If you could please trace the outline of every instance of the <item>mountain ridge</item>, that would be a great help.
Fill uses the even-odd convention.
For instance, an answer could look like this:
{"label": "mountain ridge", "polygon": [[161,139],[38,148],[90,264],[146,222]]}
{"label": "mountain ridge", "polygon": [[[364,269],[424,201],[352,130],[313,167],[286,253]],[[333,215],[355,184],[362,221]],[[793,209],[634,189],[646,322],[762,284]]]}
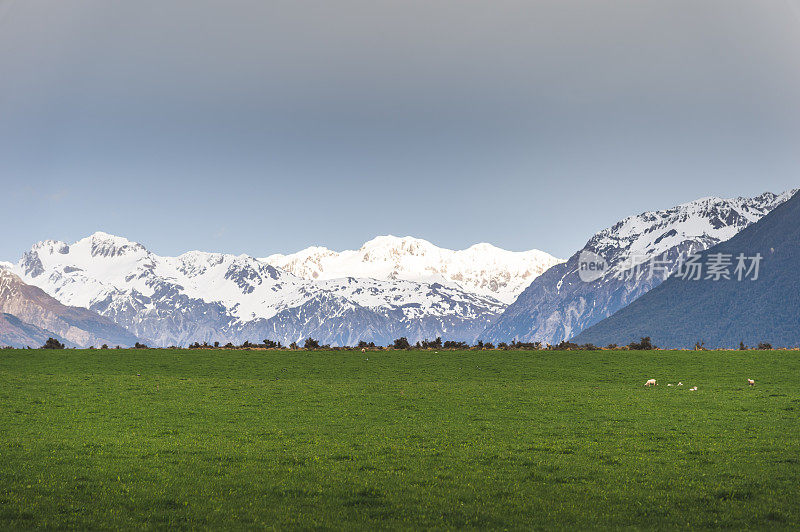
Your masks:
{"label": "mountain ridge", "polygon": [[[778,195],[769,192],[750,198],[740,197],[727,199],[715,197],[702,198],[658,211],[650,211],[627,217],[593,235],[584,246],[563,263],[554,266],[535,279],[511,305],[479,337],[484,340],[495,342],[517,340],[555,344],[572,337],[622,308],[657,286],[674,270],[682,257],[708,248],[733,236],[790,198],[797,190],[791,190]],[[598,257],[605,269],[600,277],[586,282],[582,279],[580,269],[581,259],[587,255]]]}
{"label": "mountain ridge", "polygon": [[[732,238],[699,253],[694,261],[706,265],[715,257],[730,257],[729,278],[704,275],[699,279],[685,267],[679,274],[674,274],[662,284],[629,305],[577,335],[574,340],[583,343],[628,342],[649,335],[657,346],[689,349],[699,342],[710,348],[735,348],[741,342],[751,346],[764,342],[783,347],[796,347],[800,342],[800,278],[796,270],[800,255],[800,194],[796,194],[776,209]],[[733,261],[740,254],[744,257],[759,257],[759,268],[740,278],[735,273]]]}
{"label": "mountain ridge", "polygon": [[50,338],[54,338],[68,347],[78,347],[67,340],[52,332],[24,322],[12,314],[4,313],[0,313],[0,347],[5,346],[17,348],[23,348],[27,347],[36,348],[42,346]]}

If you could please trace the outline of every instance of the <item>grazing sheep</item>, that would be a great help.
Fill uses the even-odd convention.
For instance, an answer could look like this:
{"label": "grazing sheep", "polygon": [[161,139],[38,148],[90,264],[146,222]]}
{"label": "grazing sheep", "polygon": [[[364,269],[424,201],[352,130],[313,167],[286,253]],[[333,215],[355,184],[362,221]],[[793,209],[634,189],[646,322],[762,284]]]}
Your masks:
{"label": "grazing sheep", "polygon": [[683,386],[682,382],[680,382],[676,385],[679,386]]}
{"label": "grazing sheep", "polygon": [[670,383],[667,384],[668,387],[672,387],[674,385]]}
{"label": "grazing sheep", "polygon": [[650,379],[646,381],[645,385],[646,387],[653,386],[657,385],[656,379]]}
{"label": "grazing sheep", "polygon": [[697,386],[695,386],[691,388],[690,387],[689,391],[697,391]]}
{"label": "grazing sheep", "polygon": [[750,386],[754,386],[755,383],[753,379],[747,378],[748,385]]}

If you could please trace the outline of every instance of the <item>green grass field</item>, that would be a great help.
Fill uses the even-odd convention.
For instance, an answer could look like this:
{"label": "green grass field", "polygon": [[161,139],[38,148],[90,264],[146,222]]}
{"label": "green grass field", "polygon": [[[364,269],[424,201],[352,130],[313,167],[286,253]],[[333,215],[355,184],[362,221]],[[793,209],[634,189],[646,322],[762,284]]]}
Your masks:
{"label": "green grass field", "polygon": [[[460,352],[206,351],[194,350],[26,351],[0,350],[0,528],[393,528],[673,528],[677,527],[800,528],[800,351],[673,352],[566,352],[478,351]],[[653,389],[642,386],[649,376],[661,384]],[[746,376],[757,380],[754,388],[746,386]],[[684,387],[666,387],[681,380]]]}

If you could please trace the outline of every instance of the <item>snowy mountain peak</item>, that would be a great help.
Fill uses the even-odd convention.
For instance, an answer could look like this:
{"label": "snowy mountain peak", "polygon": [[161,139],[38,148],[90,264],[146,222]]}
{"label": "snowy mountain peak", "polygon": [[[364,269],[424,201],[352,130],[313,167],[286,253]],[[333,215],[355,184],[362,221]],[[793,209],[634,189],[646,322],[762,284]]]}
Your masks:
{"label": "snowy mountain peak", "polygon": [[469,247],[466,251],[469,251],[481,253],[485,253],[489,252],[494,253],[506,251],[489,243],[477,243]]}
{"label": "snowy mountain peak", "polygon": [[68,253],[69,247],[65,242],[53,240],[44,240],[33,245],[31,249],[32,252],[42,250],[42,251],[62,253]]}
{"label": "snowy mountain peak", "polygon": [[192,250],[184,253],[175,258],[187,264],[200,264],[204,263],[211,264],[219,264],[225,260],[225,255],[221,253],[197,251],[199,250]]}
{"label": "snowy mountain peak", "polygon": [[98,231],[80,240],[75,244],[87,241],[91,242],[94,245],[105,245],[118,247],[135,246],[141,247],[140,243],[131,241],[127,238],[100,231]]}
{"label": "snowy mountain peak", "polygon": [[88,239],[94,241],[107,241],[116,242],[122,245],[131,244],[131,241],[123,237],[115,235],[102,231],[97,231],[82,240]]}
{"label": "snowy mountain peak", "polygon": [[362,244],[362,249],[368,249],[380,247],[394,247],[401,246],[406,243],[422,244],[432,246],[430,242],[426,240],[414,237],[409,235],[402,237],[390,234],[378,235]]}
{"label": "snowy mountain peak", "polygon": [[528,284],[545,270],[561,261],[542,251],[513,252],[504,250],[487,243],[476,244],[467,249],[457,251],[439,247],[426,240],[409,236],[403,237],[386,235],[376,237],[365,243],[358,250],[332,251],[326,248],[308,248],[289,255],[272,255],[261,260],[288,271],[301,278],[326,280],[349,276],[387,280],[408,280],[418,282],[436,282],[451,286],[456,286],[474,293],[495,298],[505,303],[511,303]]}

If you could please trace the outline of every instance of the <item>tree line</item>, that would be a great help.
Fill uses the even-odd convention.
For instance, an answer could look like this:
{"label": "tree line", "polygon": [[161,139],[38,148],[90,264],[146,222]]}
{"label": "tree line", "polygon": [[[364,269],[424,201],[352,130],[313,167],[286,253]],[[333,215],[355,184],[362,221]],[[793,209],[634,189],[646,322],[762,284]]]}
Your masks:
{"label": "tree line", "polygon": [[[443,341],[441,337],[431,340],[421,340],[413,344],[405,337],[400,337],[387,346],[378,345],[374,342],[360,341],[354,346],[334,346],[323,344],[308,336],[302,343],[292,342],[286,347],[279,341],[266,339],[261,343],[246,341],[239,345],[229,342],[223,345],[218,340],[212,343],[195,341],[187,349],[267,349],[314,350],[318,349],[333,350],[382,350],[386,349],[401,350],[426,350],[447,349],[470,350],[570,350],[588,351],[599,350],[651,350],[659,348],[653,344],[649,336],[625,345],[610,344],[601,348],[590,343],[581,344],[565,341],[555,344],[544,344],[540,342],[527,342],[513,341],[509,343],[501,342],[496,345],[490,342],[477,341],[474,345],[464,341]],[[54,338],[50,338],[38,349],[65,349],[65,344]],[[770,343],[760,342],[757,348],[747,346],[741,341],[738,350],[747,350],[751,349],[766,350],[774,349]],[[707,350],[702,341],[696,343],[694,350]],[[147,345],[136,342],[133,349],[150,349]],[[98,349],[111,349],[106,343]],[[181,349],[181,346],[171,346],[165,349]],[[118,344],[114,349],[122,349]],[[96,349],[93,345],[87,349]]]}

